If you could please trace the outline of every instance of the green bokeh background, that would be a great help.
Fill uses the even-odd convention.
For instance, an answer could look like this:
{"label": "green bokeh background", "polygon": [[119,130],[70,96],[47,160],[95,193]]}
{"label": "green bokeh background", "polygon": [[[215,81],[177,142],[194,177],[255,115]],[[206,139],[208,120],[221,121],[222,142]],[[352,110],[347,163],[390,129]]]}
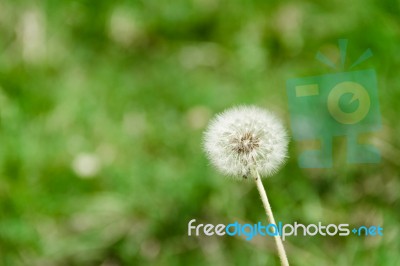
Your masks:
{"label": "green bokeh background", "polygon": [[348,61],[353,62],[369,47],[375,55],[359,67],[374,67],[377,72],[383,130],[367,138],[381,150],[382,163],[373,165],[347,165],[345,138],[334,138],[334,167],[330,169],[300,169],[296,163],[300,148],[294,143],[290,143],[290,159],[278,174],[264,181],[276,219],[285,223],[348,223],[352,225],[380,225],[384,227],[384,237],[288,237],[285,244],[291,265],[400,265],[399,199],[400,129],[398,121],[400,87],[400,1],[357,0],[353,1],[223,1],[219,0],[167,1],[21,1],[3,0],[0,6],[0,265],[279,265],[272,237],[256,237],[250,242],[241,237],[187,237],[187,223],[194,218],[199,223],[252,223],[266,219],[255,185],[251,182],[237,182],[224,178],[210,166],[202,151],[202,133],[212,115],[229,107],[240,104],[255,104],[275,111],[289,126],[289,117],[285,84],[288,78],[325,74],[333,71],[313,58],[319,50],[338,63],[337,38],[349,38]]}

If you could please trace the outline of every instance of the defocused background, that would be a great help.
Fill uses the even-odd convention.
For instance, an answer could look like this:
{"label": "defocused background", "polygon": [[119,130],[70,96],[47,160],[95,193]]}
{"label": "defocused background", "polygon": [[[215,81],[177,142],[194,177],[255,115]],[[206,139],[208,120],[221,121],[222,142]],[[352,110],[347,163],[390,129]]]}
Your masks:
{"label": "defocused background", "polygon": [[384,237],[289,237],[285,243],[291,265],[400,265],[400,206],[398,198],[400,187],[400,127],[398,118],[400,95],[400,1],[388,0],[325,1],[221,1],[217,0],[169,1],[28,1],[2,0],[0,4],[0,265],[278,265],[273,237],[257,237],[249,242],[240,237],[187,237],[187,223],[194,218],[199,223],[250,223],[266,220],[255,185],[251,182],[240,183],[224,178],[209,165],[202,151],[202,133],[213,114],[237,104],[255,104],[269,109],[281,116],[289,128],[289,116],[285,84],[288,78],[332,73],[331,69],[314,59],[319,50],[336,62],[340,59],[336,41],[340,38],[349,38],[348,62],[354,62],[368,47],[375,53],[372,58],[360,65],[359,69],[374,67],[377,72],[383,128],[369,139],[382,151],[382,163],[374,165],[347,165],[345,139],[335,139],[335,166],[330,169],[300,169],[297,164],[298,147],[293,141],[290,145],[290,159],[282,171],[264,181],[277,220],[287,223],[348,223],[352,225],[380,225],[384,227]]}

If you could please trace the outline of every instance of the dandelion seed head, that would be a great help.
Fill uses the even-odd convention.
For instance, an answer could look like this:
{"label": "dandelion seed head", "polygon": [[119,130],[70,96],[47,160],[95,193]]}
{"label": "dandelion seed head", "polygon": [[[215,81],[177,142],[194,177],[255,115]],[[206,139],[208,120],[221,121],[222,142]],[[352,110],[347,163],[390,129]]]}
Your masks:
{"label": "dandelion seed head", "polygon": [[275,115],[268,111],[258,107],[252,106],[240,106],[226,110],[211,120],[204,134],[204,149],[212,164],[220,171],[224,174],[237,178],[245,177],[249,175],[251,170],[257,170],[263,176],[268,176],[274,174],[281,166],[285,161],[287,154],[288,139],[286,131],[281,122]]}

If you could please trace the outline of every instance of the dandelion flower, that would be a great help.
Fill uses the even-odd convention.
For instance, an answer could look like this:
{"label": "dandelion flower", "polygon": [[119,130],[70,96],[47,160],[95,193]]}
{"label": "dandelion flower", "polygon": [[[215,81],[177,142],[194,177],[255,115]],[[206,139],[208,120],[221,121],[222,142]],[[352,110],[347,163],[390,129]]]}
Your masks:
{"label": "dandelion flower", "polygon": [[261,108],[253,106],[241,106],[229,109],[218,115],[211,121],[204,135],[204,148],[208,157],[213,165],[224,174],[235,177],[247,177],[253,169],[258,171],[262,175],[269,176],[275,173],[284,162],[287,156],[288,137],[285,129],[278,118],[270,112]]}
{"label": "dandelion flower", "polygon": [[[204,149],[212,164],[223,173],[238,178],[252,176],[257,186],[265,210],[270,224],[276,224],[268,198],[259,174],[266,176],[274,174],[283,164],[287,156],[288,137],[284,128],[279,119],[269,112],[261,108],[253,106],[241,106],[235,108],[229,109],[219,115],[211,121],[204,135]],[[274,237],[282,266],[288,266],[289,264],[283,244],[279,234],[276,234]]]}

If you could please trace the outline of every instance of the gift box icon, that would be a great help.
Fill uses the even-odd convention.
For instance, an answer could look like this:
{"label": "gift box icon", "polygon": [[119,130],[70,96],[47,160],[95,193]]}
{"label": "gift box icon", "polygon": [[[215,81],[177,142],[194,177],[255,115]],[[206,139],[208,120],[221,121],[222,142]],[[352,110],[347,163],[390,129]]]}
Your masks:
{"label": "gift box icon", "polygon": [[[346,136],[347,158],[347,163],[376,163],[380,161],[380,154],[378,149],[372,145],[360,142],[360,136],[380,129],[381,125],[378,96],[376,73],[374,69],[364,69],[366,70],[346,71],[309,77],[288,79],[287,88],[292,134],[295,141],[300,142],[308,142],[313,144],[302,151],[299,157],[299,165],[303,168],[322,168],[333,167],[333,136]],[[341,56],[342,68],[345,61],[347,44],[347,40],[339,40],[339,45]],[[350,68],[350,70],[371,56],[371,51],[367,50]],[[335,66],[319,52],[316,58],[330,66]]]}

